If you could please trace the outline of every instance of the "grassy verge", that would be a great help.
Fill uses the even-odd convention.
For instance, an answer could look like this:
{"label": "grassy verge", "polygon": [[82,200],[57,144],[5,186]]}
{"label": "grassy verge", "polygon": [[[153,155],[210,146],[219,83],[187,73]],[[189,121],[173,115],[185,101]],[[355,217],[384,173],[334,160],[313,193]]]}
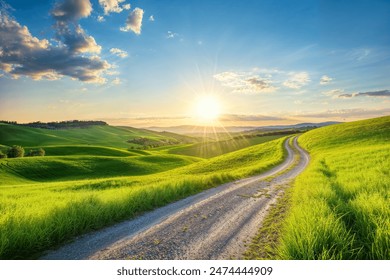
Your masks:
{"label": "grassy verge", "polygon": [[31,258],[44,250],[62,243],[80,234],[106,226],[185,197],[226,182],[263,172],[282,162],[285,157],[283,146],[284,139],[278,139],[207,160],[194,163],[184,167],[159,173],[142,176],[120,177],[113,179],[101,179],[60,182],[53,182],[18,185],[17,184],[0,186],[0,259],[16,259]]}
{"label": "grassy verge", "polygon": [[390,259],[390,178],[389,174],[390,166],[390,117],[385,117],[374,119],[337,125],[314,130],[302,135],[299,140],[300,144],[311,153],[311,162],[307,169],[296,179],[291,198],[291,209],[284,223],[277,257],[283,259]]}
{"label": "grassy verge", "polygon": [[274,204],[270,207],[267,215],[264,219],[262,225],[257,234],[253,239],[248,247],[247,251],[243,254],[244,259],[249,260],[259,260],[276,259],[278,255],[277,249],[280,243],[281,228],[284,222],[291,205],[291,200],[292,190],[288,187],[285,186],[284,189],[279,196]]}

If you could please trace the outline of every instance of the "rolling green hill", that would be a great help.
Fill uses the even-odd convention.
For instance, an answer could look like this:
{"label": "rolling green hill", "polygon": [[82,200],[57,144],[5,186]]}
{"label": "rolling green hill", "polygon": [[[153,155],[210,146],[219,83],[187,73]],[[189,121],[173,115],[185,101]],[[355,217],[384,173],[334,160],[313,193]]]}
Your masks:
{"label": "rolling green hill", "polygon": [[159,173],[171,169],[187,165],[200,160],[192,157],[170,155],[152,155],[148,156],[123,157],[93,156],[77,156],[55,157],[33,157],[9,159],[4,159],[0,161],[0,177],[7,176],[7,180],[1,180],[0,185],[11,185],[22,182],[49,182],[103,178],[122,176],[135,176]]}
{"label": "rolling green hill", "polygon": [[298,142],[309,151],[312,158],[309,166],[296,180],[292,196],[292,206],[285,225],[279,249],[281,259],[390,259],[390,120],[390,116],[336,125],[313,130],[302,135]]}
{"label": "rolling green hill", "polygon": [[259,136],[250,138],[232,139],[218,141],[198,143],[188,145],[184,145],[177,147],[169,148],[168,152],[172,154],[179,154],[183,155],[194,156],[204,158],[209,158],[225,154],[251,146],[263,143],[283,137],[283,135],[277,135],[273,136]]}
{"label": "rolling green hill", "polygon": [[[170,140],[179,142],[186,136],[178,136],[177,140],[174,134],[166,135],[151,131],[127,127],[99,126],[94,126],[87,128],[82,128],[55,130],[32,128],[23,126],[0,123],[0,144],[8,146],[16,145],[20,145],[24,147],[43,147],[59,145],[63,146],[68,145],[72,146],[77,145],[88,145],[109,147],[122,148],[136,147],[141,145],[127,142],[132,139],[143,137],[159,142]],[[194,138],[188,137],[188,141],[193,140]]]}
{"label": "rolling green hill", "polygon": [[[83,155],[82,147],[68,143],[69,147],[57,146],[48,149],[48,153],[58,154],[76,151],[79,155],[21,158],[0,160],[0,175],[2,179],[0,186],[0,259],[33,258],[42,251],[62,243],[80,234],[103,227],[201,191],[229,181],[267,170],[280,163],[284,157],[283,145],[284,139],[279,139],[233,152],[206,160],[187,156],[167,154],[156,150],[142,151],[145,155],[132,155],[137,151],[131,151],[131,156],[126,156],[120,151],[91,146],[85,153],[104,153],[106,156]],[[28,145],[36,145],[39,141],[19,136]],[[59,131],[68,137],[76,131]],[[28,129],[31,137],[39,137]],[[106,153],[115,153],[117,156],[107,156]],[[40,137],[47,140],[47,135]],[[106,141],[111,143],[109,136]],[[94,128],[98,132],[101,128]],[[9,136],[7,142],[13,137]],[[57,142],[63,144],[63,140]]]}

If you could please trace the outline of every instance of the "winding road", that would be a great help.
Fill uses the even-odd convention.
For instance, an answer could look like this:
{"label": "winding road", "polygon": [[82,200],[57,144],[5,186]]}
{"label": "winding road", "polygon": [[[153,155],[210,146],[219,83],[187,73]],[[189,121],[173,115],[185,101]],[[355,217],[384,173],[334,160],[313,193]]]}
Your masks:
{"label": "winding road", "polygon": [[179,201],[145,214],[136,218],[99,231],[84,235],[56,250],[48,252],[42,259],[168,259],[240,259],[246,248],[245,244],[257,233],[269,208],[286,186],[300,173],[304,170],[309,161],[309,156],[297,143],[296,136],[293,140],[293,148],[289,146],[289,141],[285,141],[285,147],[288,153],[286,160],[278,166],[260,175],[225,184]]}

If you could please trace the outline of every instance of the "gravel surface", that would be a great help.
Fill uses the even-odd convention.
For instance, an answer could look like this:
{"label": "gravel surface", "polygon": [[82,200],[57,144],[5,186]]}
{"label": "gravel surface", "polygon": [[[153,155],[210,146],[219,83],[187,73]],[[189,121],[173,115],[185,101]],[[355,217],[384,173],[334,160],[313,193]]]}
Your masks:
{"label": "gravel surface", "polygon": [[309,161],[309,155],[298,146],[296,137],[293,141],[294,149],[290,148],[287,140],[285,146],[288,152],[288,157],[282,164],[260,175],[225,184],[179,201],[145,214],[136,218],[99,231],[82,236],[76,240],[54,251],[49,252],[41,259],[240,259],[246,248],[245,244],[256,234],[268,209],[282,190],[284,186],[304,170]]}

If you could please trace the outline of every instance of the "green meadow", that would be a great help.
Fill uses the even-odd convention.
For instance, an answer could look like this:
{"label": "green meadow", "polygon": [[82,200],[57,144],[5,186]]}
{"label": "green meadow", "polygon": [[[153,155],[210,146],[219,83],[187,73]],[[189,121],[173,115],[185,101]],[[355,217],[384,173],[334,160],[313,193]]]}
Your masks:
{"label": "green meadow", "polygon": [[[286,156],[283,146],[286,136],[277,135],[235,138],[213,141],[169,133],[162,133],[123,127],[97,126],[80,129],[53,130],[32,128],[0,123],[0,150],[5,151],[10,145],[22,145],[27,150],[42,147],[46,153],[45,157],[0,158],[0,259],[17,259],[36,258],[44,252],[71,240],[81,234],[105,227],[223,183],[261,173],[279,164]],[[294,182],[283,202],[287,205],[285,218],[277,223],[280,227],[274,256],[281,259],[390,259],[390,116],[368,120],[334,125],[307,131],[299,137],[299,144],[310,152],[311,159],[308,167]]]}
{"label": "green meadow", "polygon": [[[225,153],[217,156],[203,155],[206,159],[199,156],[185,155],[187,149],[192,150],[191,144],[200,147],[197,139],[170,133],[160,133],[137,129],[106,126],[98,126],[80,129],[52,130],[32,128],[6,124],[0,124],[0,138],[3,150],[12,145],[21,145],[28,149],[41,147],[45,149],[47,156],[0,159],[0,259],[17,259],[36,258],[43,252],[64,243],[81,234],[107,226],[223,183],[263,172],[280,163],[285,157],[283,146],[285,137],[276,139],[271,138],[238,144]],[[155,148],[141,149],[127,140],[141,137],[144,140],[175,144]],[[170,152],[178,147],[183,148],[182,154]],[[207,142],[200,144],[211,145]]]}
{"label": "green meadow", "polygon": [[311,154],[311,161],[308,167],[296,180],[292,190],[291,207],[283,228],[278,249],[280,259],[390,259],[390,116],[379,118],[330,126],[313,130],[303,134],[299,139],[299,143]]}

